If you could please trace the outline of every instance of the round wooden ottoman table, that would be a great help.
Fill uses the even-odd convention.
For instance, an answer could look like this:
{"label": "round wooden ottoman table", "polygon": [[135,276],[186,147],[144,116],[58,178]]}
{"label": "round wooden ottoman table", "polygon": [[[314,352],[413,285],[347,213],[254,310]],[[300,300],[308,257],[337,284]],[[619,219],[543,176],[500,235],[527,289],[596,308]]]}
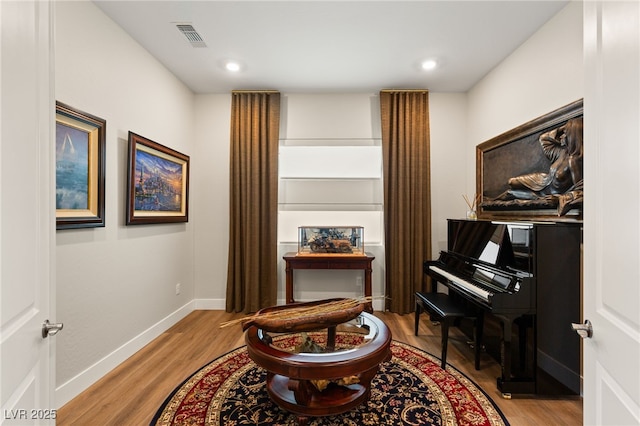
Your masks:
{"label": "round wooden ottoman table", "polygon": [[[267,371],[266,387],[270,398],[281,408],[297,415],[298,423],[302,425],[306,424],[311,416],[329,416],[346,412],[369,399],[371,381],[377,372],[379,364],[390,359],[391,332],[383,322],[372,314],[363,311],[355,318],[343,323],[305,332],[300,331],[279,333],[267,332],[254,325],[247,327],[245,337],[249,356],[258,365]],[[291,337],[300,343],[295,350],[278,346],[277,342]],[[342,344],[345,339],[337,338],[343,333],[349,337],[349,344]]]}

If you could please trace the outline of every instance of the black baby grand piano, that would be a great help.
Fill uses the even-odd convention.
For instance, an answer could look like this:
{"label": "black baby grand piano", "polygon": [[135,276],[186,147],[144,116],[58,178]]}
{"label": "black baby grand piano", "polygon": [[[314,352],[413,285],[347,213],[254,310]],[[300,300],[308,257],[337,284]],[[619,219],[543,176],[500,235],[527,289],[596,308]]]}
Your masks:
{"label": "black baby grand piano", "polygon": [[[424,271],[433,281],[447,286],[450,295],[492,317],[497,330],[494,334],[495,348],[502,367],[502,374],[497,380],[498,389],[504,394],[580,393],[580,340],[570,327],[571,322],[580,323],[580,255],[581,229],[578,224],[506,222],[497,222],[478,220],[448,220],[448,250],[441,252],[438,260],[424,262]],[[491,335],[485,327],[484,334],[488,353]]]}

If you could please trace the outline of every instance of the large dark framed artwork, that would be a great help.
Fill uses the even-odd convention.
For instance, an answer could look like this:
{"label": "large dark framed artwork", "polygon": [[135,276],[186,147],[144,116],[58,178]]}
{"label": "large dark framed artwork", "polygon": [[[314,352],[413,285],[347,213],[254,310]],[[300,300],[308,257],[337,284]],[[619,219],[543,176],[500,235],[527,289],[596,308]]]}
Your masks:
{"label": "large dark framed artwork", "polygon": [[190,157],[129,131],[128,140],[129,145],[128,154],[128,168],[126,225],[188,222],[188,196]]}
{"label": "large dark framed artwork", "polygon": [[100,227],[105,227],[105,154],[106,120],[79,110],[60,102],[56,102],[56,162],[56,229],[60,230],[77,228]]}
{"label": "large dark framed artwork", "polygon": [[583,192],[583,100],[578,100],[478,145],[476,151],[476,190],[480,197],[477,214],[480,219],[496,219],[561,220],[565,221],[582,220]]}

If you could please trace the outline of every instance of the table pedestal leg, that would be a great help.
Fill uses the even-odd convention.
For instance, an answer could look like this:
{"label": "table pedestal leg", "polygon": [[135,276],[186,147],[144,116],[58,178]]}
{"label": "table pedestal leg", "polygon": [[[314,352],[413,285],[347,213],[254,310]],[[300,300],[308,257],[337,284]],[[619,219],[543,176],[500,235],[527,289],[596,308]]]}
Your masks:
{"label": "table pedestal leg", "polygon": [[295,400],[298,405],[304,406],[308,406],[311,396],[311,391],[310,386],[314,386],[307,380],[301,380],[289,379],[288,386],[289,390],[293,392]]}
{"label": "table pedestal leg", "polygon": [[326,346],[328,351],[334,351],[335,349],[336,335],[336,328],[337,327],[333,326],[327,329],[327,344]]}

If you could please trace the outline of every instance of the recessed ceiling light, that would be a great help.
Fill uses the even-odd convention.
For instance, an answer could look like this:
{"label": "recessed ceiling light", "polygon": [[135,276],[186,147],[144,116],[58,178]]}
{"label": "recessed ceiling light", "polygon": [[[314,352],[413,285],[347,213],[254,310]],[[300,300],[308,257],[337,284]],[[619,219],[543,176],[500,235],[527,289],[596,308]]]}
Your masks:
{"label": "recessed ceiling light", "polygon": [[437,64],[436,60],[430,59],[422,62],[421,66],[423,70],[432,70],[436,68]]}
{"label": "recessed ceiling light", "polygon": [[228,71],[235,72],[239,71],[240,69],[241,68],[239,63],[230,61],[225,64],[225,67]]}

